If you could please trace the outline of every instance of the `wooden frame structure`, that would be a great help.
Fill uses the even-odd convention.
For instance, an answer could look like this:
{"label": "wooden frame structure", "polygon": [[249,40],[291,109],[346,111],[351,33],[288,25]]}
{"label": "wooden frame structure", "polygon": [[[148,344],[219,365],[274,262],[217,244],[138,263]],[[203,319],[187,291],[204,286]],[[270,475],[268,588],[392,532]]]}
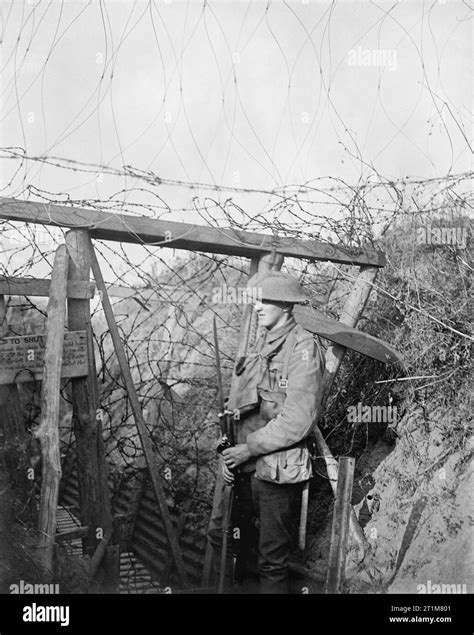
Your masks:
{"label": "wooden frame structure", "polygon": [[[186,586],[184,566],[154,460],[151,443],[134,387],[105,286],[91,239],[119,241],[250,258],[249,274],[281,268],[285,257],[303,258],[312,261],[327,261],[360,266],[360,271],[338,322],[330,321],[319,313],[319,332],[317,314],[302,308],[299,317],[304,326],[330,340],[326,358],[327,370],[324,379],[324,402],[328,395],[335,376],[348,346],[391,364],[401,360],[395,350],[375,338],[366,345],[354,328],[363,311],[379,268],[386,264],[385,255],[380,251],[334,245],[321,242],[180,223],[80,208],[2,198],[0,202],[0,219],[11,221],[55,226],[67,229],[68,274],[61,292],[67,299],[69,329],[85,331],[87,338],[88,376],[72,378],[73,425],[76,437],[82,525],[90,529],[82,539],[86,552],[93,557],[95,572],[112,536],[113,526],[107,482],[101,424],[97,417],[98,399],[90,313],[90,300],[94,291],[90,278],[91,268],[100,293],[112,338],[129,397],[166,531],[171,554],[181,585]],[[0,294],[51,295],[55,289],[48,281],[2,278],[0,282]],[[252,325],[252,307],[248,304],[244,309],[238,344],[238,356],[245,354],[249,344]],[[327,463],[329,477],[334,489],[337,482],[337,464],[315,423],[319,448]],[[352,509],[349,531],[363,553],[365,538]],[[204,565],[203,582],[207,588],[210,574],[210,551],[208,546]],[[214,500],[216,506],[222,482],[220,470]],[[236,387],[234,374],[230,392]],[[43,429],[54,424],[45,421]]]}

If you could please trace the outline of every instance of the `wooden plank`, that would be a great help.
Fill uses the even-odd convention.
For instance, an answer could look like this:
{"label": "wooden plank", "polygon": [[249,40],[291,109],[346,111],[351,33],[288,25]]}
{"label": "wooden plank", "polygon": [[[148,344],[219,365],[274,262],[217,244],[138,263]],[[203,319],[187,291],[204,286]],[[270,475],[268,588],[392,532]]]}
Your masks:
{"label": "wooden plank", "polygon": [[330,594],[341,593],[345,575],[345,567],[348,537],[349,531],[349,522],[353,482],[355,460],[350,457],[339,457],[339,463],[337,489],[334,507],[331,538],[329,561],[325,590],[325,593]]}
{"label": "wooden plank", "polygon": [[60,227],[88,229],[92,238],[133,243],[158,244],[170,248],[249,257],[258,257],[273,250],[283,256],[335,262],[345,264],[363,265],[368,264],[378,267],[386,266],[386,258],[384,253],[376,250],[341,246],[314,240],[302,240],[258,233],[241,231],[230,228],[219,228],[189,224],[107,212],[40,202],[24,201],[8,198],[0,198],[0,218],[15,221],[35,223]]}
{"label": "wooden plank", "polygon": [[[47,337],[47,333],[32,335],[0,338],[0,384],[28,382],[43,379]],[[61,347],[64,352],[62,357],[61,378],[79,377],[87,374],[87,360],[86,337],[85,331],[65,332],[62,342]],[[55,336],[58,340],[58,346],[61,342],[56,331]]]}
{"label": "wooden plank", "polygon": [[[45,279],[0,276],[0,294],[11,295],[36,296],[49,297],[51,280]],[[94,297],[95,289],[94,282],[72,281],[67,282],[67,297],[78,299],[90,299]]]}
{"label": "wooden plank", "polygon": [[[76,441],[80,512],[81,524],[91,529],[83,539],[83,550],[85,555],[92,556],[99,542],[99,537],[112,528],[112,518],[110,498],[108,487],[101,419],[96,416],[99,405],[96,369],[91,321],[90,300],[68,298],[68,324],[70,330],[84,330],[86,334],[86,342],[88,373],[86,377],[71,378],[70,386],[72,406],[72,424]],[[88,282],[90,275],[90,258],[88,246],[88,233],[83,230],[73,230],[66,235],[66,243],[70,256],[68,277],[70,281]]]}
{"label": "wooden plank", "polygon": [[156,461],[151,438],[145,423],[140,403],[136,392],[125,352],[115,320],[107,291],[92,243],[89,239],[89,247],[92,271],[101,295],[102,303],[110,333],[123,378],[125,382],[127,392],[142,446],[160,511],[168,542],[176,567],[179,580],[184,587],[187,583],[184,565],[168,507]]}
{"label": "wooden plank", "polygon": [[62,532],[56,534],[55,539],[55,543],[60,543],[77,539],[82,538],[88,533],[89,527],[75,527],[75,528]]}
{"label": "wooden plank", "polygon": [[63,339],[60,335],[64,332],[66,319],[66,297],[68,262],[66,245],[60,245],[56,251],[53,265],[51,291],[47,309],[45,348],[44,355],[44,369],[42,386],[40,423],[33,436],[40,440],[42,460],[42,476],[38,524],[38,550],[40,562],[48,578],[52,577],[54,543],[56,531],[56,518],[58,501],[59,483],[62,475],[60,458],[59,437],[59,416],[62,360],[63,356]]}
{"label": "wooden plank", "polygon": [[403,358],[394,348],[384,341],[356,329],[339,321],[328,318],[321,312],[311,307],[307,307],[295,305],[293,310],[293,314],[297,323],[307,330],[344,347],[349,348],[372,358],[387,364],[403,363]]}

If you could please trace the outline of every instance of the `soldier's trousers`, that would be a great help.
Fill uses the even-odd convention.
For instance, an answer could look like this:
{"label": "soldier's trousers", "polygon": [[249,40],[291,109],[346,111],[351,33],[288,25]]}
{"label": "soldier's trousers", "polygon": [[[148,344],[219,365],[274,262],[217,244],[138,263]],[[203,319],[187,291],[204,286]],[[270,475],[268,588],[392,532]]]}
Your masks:
{"label": "soldier's trousers", "polygon": [[[234,501],[232,517],[233,530],[231,534],[233,539],[229,542],[229,555],[228,562],[232,562],[232,555],[236,560],[234,578],[239,581],[244,581],[246,571],[252,568],[252,561],[258,552],[258,568],[260,579],[260,592],[276,594],[289,592],[289,573],[288,568],[293,536],[298,525],[302,483],[282,485],[257,479],[251,474],[236,475],[234,489]],[[214,562],[219,562],[220,547],[222,538],[220,519],[216,517],[211,522],[210,538],[215,550]]]}

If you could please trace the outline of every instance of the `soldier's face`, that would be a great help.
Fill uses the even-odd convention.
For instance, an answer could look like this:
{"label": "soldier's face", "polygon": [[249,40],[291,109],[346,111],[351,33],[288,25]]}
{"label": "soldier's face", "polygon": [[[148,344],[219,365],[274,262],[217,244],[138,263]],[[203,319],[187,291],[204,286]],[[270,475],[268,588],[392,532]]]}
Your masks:
{"label": "soldier's face", "polygon": [[257,300],[255,303],[255,310],[258,316],[259,324],[269,330],[278,328],[284,324],[289,317],[291,311],[291,307],[284,303],[271,302],[264,300]]}

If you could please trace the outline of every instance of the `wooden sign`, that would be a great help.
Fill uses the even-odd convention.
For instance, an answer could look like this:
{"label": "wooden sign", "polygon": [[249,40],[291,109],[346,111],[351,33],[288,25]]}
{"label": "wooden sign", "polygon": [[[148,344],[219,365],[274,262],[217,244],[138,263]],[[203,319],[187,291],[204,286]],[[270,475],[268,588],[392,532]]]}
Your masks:
{"label": "wooden sign", "polygon": [[[0,338],[0,384],[7,384],[17,382],[25,382],[42,379],[46,336],[42,334]],[[61,373],[61,378],[84,376],[88,374],[86,336],[85,331],[73,331],[64,334],[64,342],[63,361]]]}

